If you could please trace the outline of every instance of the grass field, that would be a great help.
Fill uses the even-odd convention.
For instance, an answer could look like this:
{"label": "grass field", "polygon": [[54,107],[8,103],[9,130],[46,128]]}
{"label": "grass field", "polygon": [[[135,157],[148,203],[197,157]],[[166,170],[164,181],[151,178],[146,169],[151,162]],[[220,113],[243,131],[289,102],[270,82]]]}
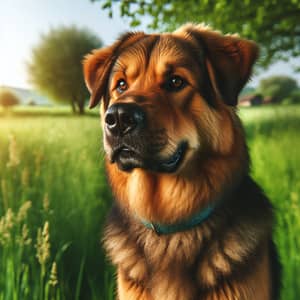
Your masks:
{"label": "grass field", "polygon": [[[106,261],[100,246],[101,230],[105,214],[112,200],[106,184],[103,166],[103,153],[101,149],[101,132],[98,118],[93,114],[83,117],[71,116],[66,109],[21,109],[7,114],[0,112],[0,300],[87,299],[113,299],[113,271]],[[240,114],[245,124],[248,143],[252,158],[252,174],[261,184],[275,205],[277,213],[277,224],[275,236],[284,268],[282,300],[300,300],[300,174],[298,170],[300,166],[300,106],[265,107],[241,109]]]}

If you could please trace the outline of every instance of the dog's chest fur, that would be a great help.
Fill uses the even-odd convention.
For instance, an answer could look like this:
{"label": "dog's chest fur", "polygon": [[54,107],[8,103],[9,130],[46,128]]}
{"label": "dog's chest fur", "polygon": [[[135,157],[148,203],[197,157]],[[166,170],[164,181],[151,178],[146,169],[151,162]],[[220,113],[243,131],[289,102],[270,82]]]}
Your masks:
{"label": "dog's chest fur", "polygon": [[[115,206],[112,211],[106,231],[105,238],[105,246],[113,263],[117,266],[118,270],[126,280],[143,289],[150,295],[150,299],[181,300],[206,299],[247,299],[254,288],[246,282],[251,281],[248,277],[248,273],[255,274],[252,270],[257,269],[258,277],[260,273],[258,265],[267,264],[264,269],[269,270],[268,254],[262,249],[268,249],[263,241],[268,241],[271,237],[272,217],[270,206],[255,184],[247,179],[225,207],[219,207],[217,212],[204,223],[189,231],[173,234],[159,236],[154,232],[144,227],[139,220],[130,217]],[[261,300],[269,293],[269,286],[266,282],[262,291]],[[238,286],[244,286],[238,290],[231,278],[239,278]],[[255,215],[256,223],[253,222],[253,215]],[[257,300],[261,299],[256,295]],[[234,213],[239,210],[239,214]],[[245,215],[241,214],[245,210]]]}

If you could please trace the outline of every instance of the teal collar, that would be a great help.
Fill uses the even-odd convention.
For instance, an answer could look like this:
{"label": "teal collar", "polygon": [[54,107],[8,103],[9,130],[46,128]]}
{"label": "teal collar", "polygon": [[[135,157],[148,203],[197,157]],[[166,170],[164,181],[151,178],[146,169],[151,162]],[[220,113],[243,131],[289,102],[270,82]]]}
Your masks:
{"label": "teal collar", "polygon": [[216,203],[209,205],[197,214],[186,220],[177,223],[171,224],[163,224],[151,222],[143,219],[141,221],[143,225],[147,228],[152,230],[158,234],[158,235],[165,234],[170,234],[185,231],[193,228],[198,225],[199,225],[205,221],[214,211],[216,207]]}

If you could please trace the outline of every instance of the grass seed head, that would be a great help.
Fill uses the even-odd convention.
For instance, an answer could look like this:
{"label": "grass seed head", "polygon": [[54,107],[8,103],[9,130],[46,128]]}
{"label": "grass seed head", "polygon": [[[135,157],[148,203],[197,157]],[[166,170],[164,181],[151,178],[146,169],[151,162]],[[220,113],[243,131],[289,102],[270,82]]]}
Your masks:
{"label": "grass seed head", "polygon": [[4,246],[10,242],[11,238],[11,229],[12,229],[14,225],[14,221],[15,217],[13,212],[10,207],[6,212],[6,213],[0,220],[0,244],[2,244]]}
{"label": "grass seed head", "polygon": [[54,287],[58,284],[57,268],[57,266],[56,262],[53,262],[51,269],[50,275],[49,284]]}
{"label": "grass seed head", "polygon": [[29,235],[29,230],[27,224],[23,224],[22,229],[21,235],[17,241],[18,241],[18,243],[21,247],[31,245],[32,240]]}
{"label": "grass seed head", "polygon": [[39,228],[38,227],[37,236],[37,241],[36,246],[35,246],[37,251],[36,256],[38,260],[41,265],[45,265],[49,259],[50,257],[50,240],[49,227],[49,223],[47,220],[44,225],[43,229]]}
{"label": "grass seed head", "polygon": [[17,220],[19,223],[23,221],[27,216],[28,211],[32,205],[31,201],[28,201],[24,202],[21,206],[18,211],[17,218]]}
{"label": "grass seed head", "polygon": [[43,200],[43,208],[45,212],[48,212],[49,210],[50,203],[48,193],[45,193]]}
{"label": "grass seed head", "polygon": [[9,137],[9,160],[7,163],[7,167],[12,168],[17,166],[20,164],[20,160],[18,147],[15,136],[11,134]]}
{"label": "grass seed head", "polygon": [[27,167],[25,167],[22,172],[21,175],[21,184],[23,188],[25,188],[29,186],[29,171]]}

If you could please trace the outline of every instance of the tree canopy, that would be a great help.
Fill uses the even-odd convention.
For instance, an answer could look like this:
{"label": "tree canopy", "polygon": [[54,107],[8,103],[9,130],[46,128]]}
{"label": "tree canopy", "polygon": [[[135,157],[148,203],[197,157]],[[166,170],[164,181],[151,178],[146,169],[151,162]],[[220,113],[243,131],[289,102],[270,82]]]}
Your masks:
{"label": "tree canopy", "polygon": [[266,97],[270,97],[272,98],[274,102],[280,102],[286,98],[293,97],[295,97],[298,86],[297,81],[290,77],[286,76],[272,76],[265,79],[262,79],[259,84],[258,91]]}
{"label": "tree canopy", "polygon": [[184,23],[189,22],[204,22],[225,33],[238,33],[243,37],[255,40],[261,47],[261,55],[260,64],[264,67],[279,59],[287,60],[291,57],[295,57],[300,56],[300,0],[266,0],[262,1],[244,0],[219,0],[215,1],[205,0],[148,0],[122,0],[118,1],[112,0],[92,0],[102,2],[102,8],[106,9],[111,16],[115,10],[114,6],[118,7],[121,15],[130,19],[132,27],[140,24],[143,16],[150,16],[149,28],[164,30],[172,30]]}
{"label": "tree canopy", "polygon": [[3,108],[7,108],[6,109],[16,105],[20,103],[19,98],[10,90],[6,88],[1,88],[0,86],[0,104]]}
{"label": "tree canopy", "polygon": [[52,99],[61,103],[70,103],[74,112],[84,113],[84,104],[89,95],[85,86],[82,69],[82,63],[83,57],[93,49],[98,48],[102,46],[102,42],[97,36],[86,29],[79,29],[74,26],[69,27],[61,27],[53,29],[47,34],[41,36],[40,42],[33,50],[31,61],[28,64],[28,71],[31,83],[39,90],[45,93]]}

